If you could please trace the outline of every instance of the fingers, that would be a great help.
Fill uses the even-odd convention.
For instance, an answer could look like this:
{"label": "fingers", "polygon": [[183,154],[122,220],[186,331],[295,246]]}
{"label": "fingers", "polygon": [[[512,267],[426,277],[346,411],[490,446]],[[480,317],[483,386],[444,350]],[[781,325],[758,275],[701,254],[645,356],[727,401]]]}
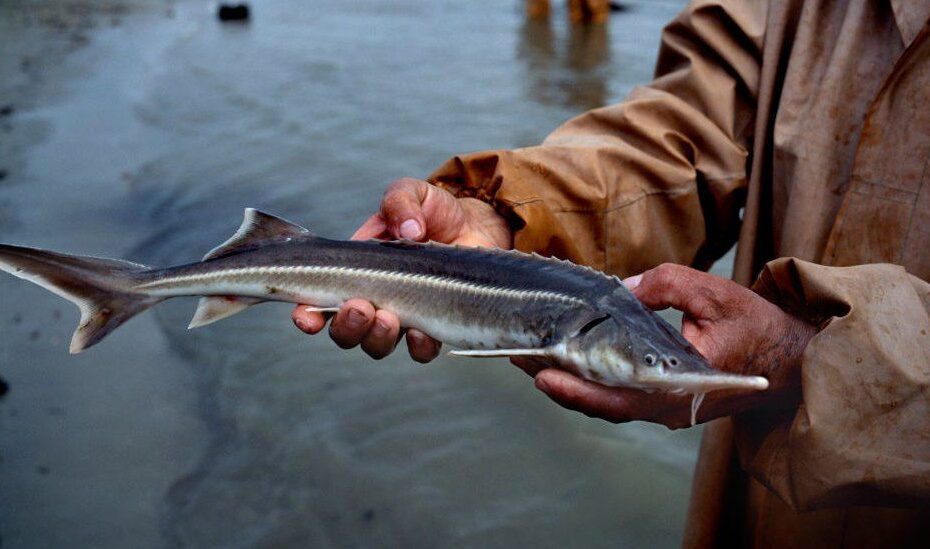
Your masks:
{"label": "fingers", "polygon": [[384,310],[377,310],[373,320],[367,333],[363,335],[361,342],[362,349],[374,359],[380,359],[385,357],[393,351],[397,343],[400,330],[400,323],[398,318],[394,313]]}
{"label": "fingers", "polygon": [[394,182],[387,190],[382,200],[380,214],[387,224],[388,230],[397,237],[412,240],[423,240],[426,235],[425,227],[427,223],[421,207],[428,191],[428,184],[424,182],[410,178],[404,178]]}
{"label": "fingers", "polygon": [[[347,349],[361,345],[362,349],[373,358],[381,359],[393,352],[400,337],[400,322],[396,314],[386,310],[376,310],[372,304],[362,299],[352,299],[345,302],[333,318],[330,328],[330,335],[334,342],[342,348]],[[435,359],[441,350],[441,343],[418,330],[410,329],[406,335],[410,356],[418,362],[425,363]],[[292,318],[296,326],[306,333],[315,334],[321,331],[326,323],[326,318],[320,312],[308,312],[306,306],[297,306],[292,313]]]}
{"label": "fingers", "polygon": [[418,330],[414,329],[409,329],[406,334],[407,344],[409,353],[412,359],[421,363],[426,363],[431,361],[437,357],[441,349],[441,343]]}
{"label": "fingers", "polygon": [[312,312],[307,310],[307,305],[298,305],[292,312],[292,320],[297,328],[304,332],[312,335],[317,333],[325,327],[326,321],[324,315],[318,312]]}
{"label": "fingers", "polygon": [[387,233],[387,225],[383,218],[378,214],[374,214],[367,219],[356,231],[351,238],[353,240],[364,240],[387,237],[391,237]]}
{"label": "fingers", "polygon": [[372,304],[364,300],[358,299],[350,299],[341,306],[330,325],[330,336],[337,345],[345,349],[352,348],[360,344],[371,327],[375,317],[375,310]]}
{"label": "fingers", "polygon": [[[617,423],[640,420],[663,424],[668,428],[675,429],[690,426],[690,397],[658,393],[646,393],[636,390],[604,386],[583,380],[565,371],[554,369],[548,369],[540,372],[536,377],[535,385],[555,402],[568,409],[580,412],[590,417],[598,418]],[[698,417],[706,417],[704,413]]]}
{"label": "fingers", "polygon": [[720,306],[731,294],[747,291],[731,281],[684,266],[672,264],[663,264],[639,275],[626,279],[624,283],[644,305],[654,310],[661,310],[671,307],[697,319],[713,319],[721,314]]}
{"label": "fingers", "polygon": [[642,410],[636,410],[636,396],[633,391],[611,388],[585,381],[565,371],[554,369],[547,369],[537,373],[535,386],[557,403],[565,408],[580,412],[591,417],[595,417],[618,423],[641,417]]}
{"label": "fingers", "polygon": [[411,178],[404,178],[396,181],[388,188],[381,202],[380,216],[386,224],[388,232],[399,238],[420,241],[431,239],[443,242],[453,241],[464,226],[464,212],[451,194],[424,181]]}
{"label": "fingers", "polygon": [[531,377],[534,377],[541,371],[552,367],[552,364],[545,360],[537,357],[511,357],[510,362]]}

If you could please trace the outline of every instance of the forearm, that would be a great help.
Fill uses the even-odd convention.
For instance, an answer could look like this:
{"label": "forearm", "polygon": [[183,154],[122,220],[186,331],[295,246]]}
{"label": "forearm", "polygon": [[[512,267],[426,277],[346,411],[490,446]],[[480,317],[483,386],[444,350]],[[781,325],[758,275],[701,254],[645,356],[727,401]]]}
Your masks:
{"label": "forearm", "polygon": [[665,30],[655,81],[636,90],[623,103],[585,113],[560,127],[540,146],[515,150],[489,151],[453,157],[437,170],[429,180],[459,196],[472,196],[493,204],[509,219],[516,232],[516,247],[565,257],[619,274],[632,274],[666,261],[705,268],[734,242],[738,228],[748,151],[764,19],[764,4],[750,11],[728,7],[733,2],[693,3]]}

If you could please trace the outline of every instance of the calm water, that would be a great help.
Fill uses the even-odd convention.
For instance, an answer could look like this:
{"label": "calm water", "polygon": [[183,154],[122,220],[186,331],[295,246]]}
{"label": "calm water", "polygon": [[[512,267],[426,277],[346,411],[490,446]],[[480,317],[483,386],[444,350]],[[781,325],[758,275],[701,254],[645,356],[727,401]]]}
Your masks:
{"label": "calm water", "polygon": [[[0,402],[0,537],[4,546],[277,546],[288,543],[316,546],[673,546],[680,535],[699,434],[639,424],[613,426],[562,410],[532,388],[531,380],[504,362],[442,359],[425,367],[412,363],[403,351],[380,363],[292,329],[286,305],[267,305],[196,332],[186,332],[194,301],[167,302],[79,357],[66,355],[77,311],[57,298],[5,276],[0,281],[0,372],[12,389]],[[345,237],[376,207],[382,188],[394,177],[426,174],[455,152],[536,144],[560,122],[586,109],[619,99],[650,75],[660,28],[683,2],[633,2],[605,28],[568,27],[558,9],[551,25],[524,22],[518,3],[494,1],[257,1],[249,25],[220,25],[212,18],[212,2],[59,3],[7,2],[0,4],[0,104],[14,107],[0,124],[0,240],[160,264],[192,261],[236,230],[246,205],[285,215],[325,236]]]}

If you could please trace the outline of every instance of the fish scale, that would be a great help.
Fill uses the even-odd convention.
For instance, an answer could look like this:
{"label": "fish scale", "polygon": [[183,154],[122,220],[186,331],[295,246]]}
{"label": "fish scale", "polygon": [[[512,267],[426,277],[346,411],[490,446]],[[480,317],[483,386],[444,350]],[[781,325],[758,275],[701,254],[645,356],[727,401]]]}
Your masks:
{"label": "fish scale", "polygon": [[766,378],[714,370],[680,333],[639,302],[616,277],[571,262],[519,252],[402,241],[341,241],[318,237],[303,227],[254,209],[247,209],[242,225],[232,237],[195,263],[162,269],[116,260],[82,257],[0,244],[0,269],[36,283],[74,302],[81,311],[81,321],[72,339],[71,352],[79,352],[90,347],[128,319],[165,299],[186,296],[202,297],[190,327],[204,326],[266,301],[304,302],[329,311],[358,296],[396,313],[403,327],[416,328],[458,348],[451,354],[474,357],[533,356],[603,385],[694,394],[692,421],[705,392],[720,389],[764,390],[768,385]]}

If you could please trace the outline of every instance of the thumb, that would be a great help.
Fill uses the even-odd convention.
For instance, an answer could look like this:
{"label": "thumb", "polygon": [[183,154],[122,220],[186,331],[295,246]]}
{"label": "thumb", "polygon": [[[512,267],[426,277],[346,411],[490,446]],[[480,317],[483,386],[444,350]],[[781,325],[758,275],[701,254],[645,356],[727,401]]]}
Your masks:
{"label": "thumb", "polygon": [[425,221],[422,205],[427,193],[426,183],[412,178],[403,178],[394,182],[387,190],[382,200],[380,213],[387,226],[388,231],[396,237],[411,240],[422,240],[426,238]]}
{"label": "thumb", "polygon": [[403,178],[394,182],[387,190],[382,200],[380,214],[387,226],[388,232],[399,238],[421,241],[428,238],[443,242],[451,242],[457,237],[465,221],[464,212],[453,195],[424,181],[412,178]]}
{"label": "thumb", "polygon": [[670,307],[680,311],[693,318],[709,319],[718,308],[714,296],[726,294],[725,286],[729,281],[688,267],[666,263],[625,281],[625,285],[646,306],[654,310],[662,310]]}

